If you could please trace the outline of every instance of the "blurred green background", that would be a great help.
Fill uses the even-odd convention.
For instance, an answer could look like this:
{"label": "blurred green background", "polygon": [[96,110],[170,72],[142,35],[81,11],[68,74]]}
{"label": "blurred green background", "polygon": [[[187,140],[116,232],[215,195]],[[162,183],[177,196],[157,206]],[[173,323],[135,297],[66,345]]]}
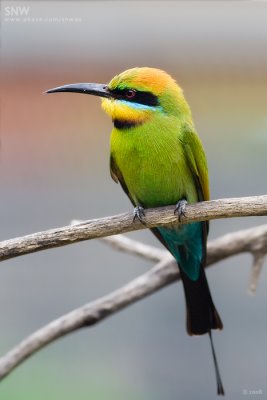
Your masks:
{"label": "blurred green background", "polygon": [[[134,66],[152,66],[162,68],[172,74],[183,88],[192,109],[195,123],[205,147],[209,164],[212,198],[266,194],[267,106],[267,2],[137,1],[10,2],[2,2],[1,46],[2,70],[1,99],[2,103],[0,177],[1,186],[0,229],[1,240],[67,224],[72,218],[89,219],[132,210],[127,198],[109,176],[109,134],[113,125],[101,109],[99,99],[86,96],[63,94],[48,96],[41,93],[46,89],[67,83],[82,82],[107,82],[117,73]],[[87,399],[145,400],[178,399],[214,399],[216,391],[214,374],[208,337],[189,338],[185,331],[184,299],[181,284],[175,284],[123,311],[91,329],[84,329],[52,344],[28,360],[0,384],[0,400]],[[66,312],[116,289],[150,268],[151,264],[128,255],[117,253],[96,240],[6,261],[0,267],[0,349],[3,354],[34,330]],[[263,398],[267,396],[266,373],[267,369],[266,329],[267,271],[263,270],[256,296],[247,295],[251,262],[251,255],[242,255],[220,263],[207,272],[214,299],[225,326],[224,332],[213,334],[224,384],[228,399],[244,399],[244,390],[262,390]],[[245,218],[211,222],[210,238],[245,227],[266,223],[266,218]],[[149,232],[137,232],[128,236],[153,244],[157,243]],[[9,7],[29,7],[26,15],[16,15]]]}

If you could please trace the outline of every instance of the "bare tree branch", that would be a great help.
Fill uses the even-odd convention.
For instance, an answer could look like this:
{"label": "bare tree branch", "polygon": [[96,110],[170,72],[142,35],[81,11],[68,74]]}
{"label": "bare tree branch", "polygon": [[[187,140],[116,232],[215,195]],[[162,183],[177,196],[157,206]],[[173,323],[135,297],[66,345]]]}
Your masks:
{"label": "bare tree branch", "polygon": [[[171,254],[166,250],[157,248],[157,247],[141,243],[140,241],[134,240],[126,236],[121,234],[116,235],[107,237],[100,238],[103,242],[111,245],[115,250],[119,250],[125,252],[142,257],[149,260],[157,262],[168,256],[172,258]],[[79,220],[72,220],[70,225],[74,225],[83,223],[85,221]]]}
{"label": "bare tree branch", "polygon": [[264,262],[266,255],[259,251],[260,252],[255,252],[253,255],[253,262],[251,274],[250,282],[248,290],[249,294],[253,295],[255,294],[259,279],[260,275]]}
{"label": "bare tree branch", "polygon": [[[50,343],[59,338],[83,327],[91,326],[131,304],[180,279],[177,265],[167,252],[162,251],[163,256],[154,267],[128,284],[110,294],[76,309],[69,313],[51,322],[34,333],[29,336],[0,359],[0,379],[2,379],[27,358]],[[208,258],[207,263],[210,265],[229,256],[243,252],[248,252],[260,254],[264,257],[267,252],[267,225],[263,225],[255,228],[248,229],[225,235],[220,238],[209,243],[208,248]],[[140,244],[135,241],[114,238],[107,239],[109,243],[115,243],[122,250],[137,254],[151,260],[159,260],[159,256],[158,249],[149,246],[151,251],[155,251],[154,256],[148,256],[148,247],[140,251]],[[119,240],[122,244],[118,245]],[[138,251],[135,250],[139,247]]]}
{"label": "bare tree branch", "polygon": [[[0,243],[0,261],[27,254],[43,250],[62,246],[80,241],[103,237],[131,231],[160,226],[172,223],[178,223],[177,218],[174,214],[174,206],[155,208],[146,210],[145,225],[137,220],[133,222],[133,217],[132,213],[126,213],[114,216],[86,221],[80,224],[58,228],[21,237],[4,241]],[[267,215],[267,195],[258,196],[215,200],[186,205],[186,215],[183,219],[182,223],[215,219],[226,218],[250,216],[260,216]]]}
{"label": "bare tree branch", "polygon": [[[207,266],[226,258],[240,253],[247,252],[258,255],[265,255],[267,252],[267,225],[263,225],[247,229],[246,229],[224,235],[219,238],[209,242],[207,246]],[[119,250],[141,256],[149,260],[159,261],[168,256],[172,258],[167,250],[162,249],[162,250],[150,245],[146,245],[122,235],[117,235],[101,239],[101,240]]]}

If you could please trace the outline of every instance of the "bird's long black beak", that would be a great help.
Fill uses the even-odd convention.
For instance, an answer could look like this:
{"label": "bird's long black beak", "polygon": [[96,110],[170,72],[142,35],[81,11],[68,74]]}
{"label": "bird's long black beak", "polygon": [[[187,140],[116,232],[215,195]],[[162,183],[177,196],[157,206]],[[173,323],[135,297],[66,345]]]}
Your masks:
{"label": "bird's long black beak", "polygon": [[51,89],[48,90],[44,93],[47,93],[68,92],[81,93],[93,95],[103,97],[113,97],[106,84],[86,83],[77,83],[75,84],[70,84],[61,86]]}

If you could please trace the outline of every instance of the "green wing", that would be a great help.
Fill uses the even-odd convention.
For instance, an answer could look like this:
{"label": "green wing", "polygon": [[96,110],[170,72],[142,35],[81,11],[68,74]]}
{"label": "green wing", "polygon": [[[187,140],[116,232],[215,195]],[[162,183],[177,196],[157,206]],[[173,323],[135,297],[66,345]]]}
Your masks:
{"label": "green wing", "polygon": [[[208,169],[206,157],[202,144],[199,137],[195,131],[189,126],[185,126],[180,139],[183,145],[184,153],[195,182],[196,188],[197,188],[198,198],[199,201],[206,201],[210,199],[209,182]],[[206,252],[206,244],[207,237],[209,230],[209,221],[205,221],[202,225],[203,233],[203,247]]]}
{"label": "green wing", "polygon": [[195,182],[197,188],[198,194],[198,200],[201,201],[210,199],[209,184],[208,169],[207,162],[204,150],[201,142],[197,134],[188,126],[186,126],[180,138],[183,145],[184,153]]}

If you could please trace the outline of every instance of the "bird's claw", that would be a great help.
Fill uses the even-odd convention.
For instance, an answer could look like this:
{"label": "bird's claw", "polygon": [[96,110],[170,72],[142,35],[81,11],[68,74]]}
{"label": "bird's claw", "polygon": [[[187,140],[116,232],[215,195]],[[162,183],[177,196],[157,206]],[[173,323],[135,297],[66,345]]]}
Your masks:
{"label": "bird's claw", "polygon": [[138,206],[134,208],[133,215],[133,221],[137,220],[136,219],[136,218],[141,222],[143,223],[144,221],[143,222],[143,217],[145,217],[145,212],[143,207],[142,206]]}
{"label": "bird's claw", "polygon": [[181,222],[181,218],[182,216],[185,217],[185,211],[187,203],[187,200],[183,199],[179,201],[178,202],[176,205],[174,212],[174,214],[178,214],[178,218],[179,222]]}

